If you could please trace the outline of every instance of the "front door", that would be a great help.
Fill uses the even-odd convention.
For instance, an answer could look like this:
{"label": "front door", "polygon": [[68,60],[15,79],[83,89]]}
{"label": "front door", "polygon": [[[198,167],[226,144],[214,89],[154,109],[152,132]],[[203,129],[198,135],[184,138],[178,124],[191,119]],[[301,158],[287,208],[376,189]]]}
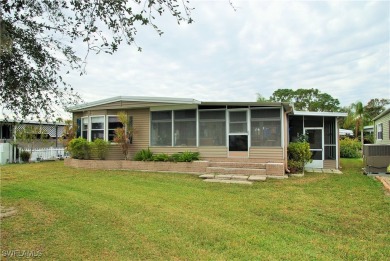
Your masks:
{"label": "front door", "polygon": [[229,115],[229,133],[228,137],[229,151],[229,157],[248,157],[249,138],[248,137],[248,110],[232,110],[228,111]]}
{"label": "front door", "polygon": [[304,167],[311,168],[323,168],[323,161],[324,157],[323,156],[324,152],[323,137],[323,128],[305,128],[305,132],[308,137],[308,141],[310,145],[310,150],[312,154],[312,162],[305,165],[307,166]]}

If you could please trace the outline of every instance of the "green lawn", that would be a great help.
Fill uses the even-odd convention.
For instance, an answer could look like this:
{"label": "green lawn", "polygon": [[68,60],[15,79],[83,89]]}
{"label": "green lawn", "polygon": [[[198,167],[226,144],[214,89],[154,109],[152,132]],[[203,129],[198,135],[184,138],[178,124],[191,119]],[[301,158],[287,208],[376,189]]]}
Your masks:
{"label": "green lawn", "polygon": [[229,259],[252,260],[390,260],[390,197],[384,193],[381,183],[360,173],[361,160],[343,160],[343,175],[307,173],[304,178],[291,178],[284,180],[269,180],[249,186],[244,185],[207,183],[192,175],[151,173],[120,171],[102,171],[75,169],[64,166],[63,162],[54,162],[1,166],[1,206],[17,208],[18,214],[1,220],[1,252],[12,250],[39,251],[42,260],[132,260],[136,259],[185,260],[225,260]]}

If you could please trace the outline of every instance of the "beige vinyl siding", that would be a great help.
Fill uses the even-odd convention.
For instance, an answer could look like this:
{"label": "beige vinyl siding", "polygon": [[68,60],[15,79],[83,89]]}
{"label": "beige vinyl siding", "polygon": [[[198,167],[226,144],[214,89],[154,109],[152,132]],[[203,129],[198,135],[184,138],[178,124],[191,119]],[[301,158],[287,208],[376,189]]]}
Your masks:
{"label": "beige vinyl siding", "polygon": [[73,118],[74,120],[78,118],[80,118],[84,116],[82,112],[76,112],[78,113],[73,113]]}
{"label": "beige vinyl siding", "polygon": [[[133,142],[130,146],[129,153],[129,157],[131,160],[136,152],[142,149],[147,149],[149,144],[149,109],[137,109],[135,110],[120,110],[116,111],[110,110],[108,115],[116,115],[120,111],[122,111],[133,117],[133,123],[134,129]],[[110,147],[107,158],[107,160],[116,160],[125,159],[121,149],[120,145],[113,143]]]}
{"label": "beige vinyl siding", "polygon": [[109,149],[107,155],[105,159],[108,160],[123,160],[124,158],[124,156],[121,149],[120,145],[116,144],[110,144]]}
{"label": "beige vinyl siding", "polygon": [[96,110],[92,111],[88,110],[89,111],[78,112],[74,112],[73,114],[75,118],[77,114],[78,118],[79,117],[96,116],[107,115],[107,111],[105,110]]}
{"label": "beige vinyl siding", "polygon": [[283,148],[280,147],[276,148],[269,147],[265,148],[259,148],[252,147],[249,151],[249,157],[252,158],[262,159],[279,162],[283,162],[284,159],[283,154]]}
{"label": "beige vinyl siding", "polygon": [[[375,121],[375,126],[374,124],[375,131],[374,136],[375,134],[375,144],[390,144],[390,131],[389,127],[390,123],[390,112],[384,115],[380,118]],[[383,125],[383,138],[382,140],[378,140],[377,137],[377,125],[382,123]]]}
{"label": "beige vinyl siding", "polygon": [[226,158],[227,156],[227,147],[213,146],[203,146],[201,147],[150,147],[151,151],[154,153],[165,153],[170,155],[174,153],[185,152],[183,151],[199,152],[201,158]]}
{"label": "beige vinyl siding", "polygon": [[198,152],[198,148],[196,147],[171,147],[167,146],[165,147],[150,147],[150,150],[154,153],[158,154],[159,153],[165,153],[169,155],[176,153],[188,151],[194,152]]}
{"label": "beige vinyl siding", "polygon": [[132,158],[136,152],[142,149],[147,149],[149,145],[149,129],[150,121],[149,117],[150,117],[149,109],[137,109],[135,110],[127,110],[125,111],[129,114],[128,115],[133,117],[133,125],[134,129],[133,142],[130,146],[130,157]]}
{"label": "beige vinyl siding", "polygon": [[200,157],[203,158],[211,158],[215,157],[220,158],[225,158],[228,156],[227,151],[228,151],[227,147],[215,146],[200,146],[199,149]]}

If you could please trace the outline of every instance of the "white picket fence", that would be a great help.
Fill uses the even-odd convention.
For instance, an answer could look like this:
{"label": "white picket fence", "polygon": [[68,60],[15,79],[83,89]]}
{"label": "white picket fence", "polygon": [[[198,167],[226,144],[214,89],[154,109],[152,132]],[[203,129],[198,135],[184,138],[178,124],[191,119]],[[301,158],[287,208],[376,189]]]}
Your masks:
{"label": "white picket fence", "polygon": [[[68,157],[68,153],[66,152],[65,152],[64,148],[59,148],[49,147],[51,148],[47,148],[33,149],[32,152],[31,156],[30,161],[34,161],[51,160],[60,159]],[[31,151],[29,150],[25,150],[29,152]],[[20,158],[19,161],[21,162]]]}

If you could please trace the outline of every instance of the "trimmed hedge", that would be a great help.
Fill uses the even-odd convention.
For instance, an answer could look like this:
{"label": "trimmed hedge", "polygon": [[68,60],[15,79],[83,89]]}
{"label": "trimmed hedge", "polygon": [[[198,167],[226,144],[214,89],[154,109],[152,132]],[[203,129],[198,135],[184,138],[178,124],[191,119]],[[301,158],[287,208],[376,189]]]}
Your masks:
{"label": "trimmed hedge", "polygon": [[179,153],[175,153],[170,156],[169,155],[165,153],[155,154],[148,148],[149,149],[143,149],[139,151],[135,154],[134,159],[136,161],[152,161],[173,162],[191,162],[197,160],[199,160],[199,153],[197,152],[193,152],[187,151]]}

